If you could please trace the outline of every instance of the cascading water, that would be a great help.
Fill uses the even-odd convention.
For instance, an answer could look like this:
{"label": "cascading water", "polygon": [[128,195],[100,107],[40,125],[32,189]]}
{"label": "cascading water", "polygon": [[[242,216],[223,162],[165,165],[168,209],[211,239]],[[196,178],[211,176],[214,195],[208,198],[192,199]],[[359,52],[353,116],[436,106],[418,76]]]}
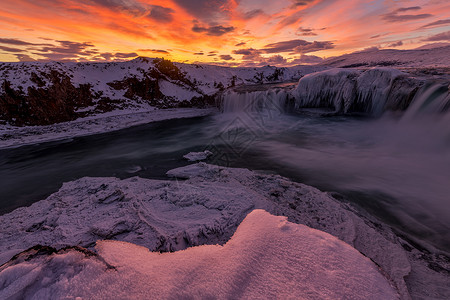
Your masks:
{"label": "cascading water", "polygon": [[222,96],[221,105],[222,103],[222,111],[226,113],[239,112],[260,112],[264,110],[271,110],[284,111],[288,104],[290,93],[284,89],[272,89],[265,91],[241,92],[236,92],[232,90],[225,92]]}
{"label": "cascading water", "polygon": [[[417,240],[425,240],[450,252],[450,183],[450,96],[448,84],[433,84],[409,79],[395,72],[387,79],[382,76],[388,71],[373,72],[376,79],[359,80],[359,89],[353,89],[356,85],[349,85],[350,91],[344,91],[342,86],[334,87],[326,80],[330,90],[339,89],[338,93],[328,93],[335,98],[329,102],[320,93],[320,82],[310,86],[323,98],[317,99],[309,98],[308,102],[303,102],[305,98],[295,100],[297,107],[308,107],[329,108],[326,103],[341,103],[349,108],[359,105],[360,109],[380,118],[356,118],[344,114],[325,117],[319,114],[298,114],[286,108],[298,94],[300,87],[295,90],[279,89],[240,93],[228,90],[222,97],[223,114],[215,117],[212,126],[205,128],[211,136],[238,129],[232,138],[240,141],[243,147],[236,151],[242,158],[235,166],[272,170],[326,190],[341,192],[360,205],[404,232],[411,234]],[[353,102],[346,104],[342,100],[342,95],[347,95]],[[352,77],[352,72],[341,72],[345,78]],[[397,111],[394,115],[391,110],[404,110],[401,117]],[[316,92],[308,91],[310,96]]]}

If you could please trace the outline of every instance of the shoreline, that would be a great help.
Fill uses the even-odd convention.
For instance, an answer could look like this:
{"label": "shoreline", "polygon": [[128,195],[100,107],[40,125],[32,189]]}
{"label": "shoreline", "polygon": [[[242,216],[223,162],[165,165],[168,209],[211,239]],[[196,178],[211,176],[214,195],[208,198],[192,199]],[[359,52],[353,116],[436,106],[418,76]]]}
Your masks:
{"label": "shoreline", "polygon": [[16,127],[4,125],[0,125],[0,150],[11,149],[29,145],[59,141],[72,138],[112,132],[140,125],[167,120],[188,118],[201,117],[209,115],[219,111],[215,108],[207,108],[203,109],[197,108],[176,108],[172,109],[159,109],[140,111],[115,111],[103,114],[82,118],[72,121],[42,126],[36,126]]}

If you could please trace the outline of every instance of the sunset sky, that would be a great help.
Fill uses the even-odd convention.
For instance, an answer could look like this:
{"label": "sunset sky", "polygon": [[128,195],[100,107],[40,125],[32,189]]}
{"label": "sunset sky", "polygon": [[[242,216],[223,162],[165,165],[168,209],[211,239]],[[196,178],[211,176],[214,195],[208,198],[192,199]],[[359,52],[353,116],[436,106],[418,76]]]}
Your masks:
{"label": "sunset sky", "polygon": [[3,0],[0,9],[0,61],[60,60],[94,61],[127,60],[137,56],[162,57],[181,62],[205,62],[228,65],[287,65],[318,62],[323,58],[361,50],[371,47],[402,49],[412,49],[425,44],[450,42],[450,0],[415,1],[393,0],[277,0],[49,0]]}

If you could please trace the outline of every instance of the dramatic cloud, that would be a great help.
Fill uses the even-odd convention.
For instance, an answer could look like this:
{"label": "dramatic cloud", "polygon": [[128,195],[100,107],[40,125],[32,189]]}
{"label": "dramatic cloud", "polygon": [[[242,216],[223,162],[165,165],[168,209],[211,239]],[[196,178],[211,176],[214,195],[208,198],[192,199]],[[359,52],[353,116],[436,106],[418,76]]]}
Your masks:
{"label": "dramatic cloud", "polygon": [[382,19],[388,22],[403,22],[407,21],[418,20],[427,18],[432,17],[432,14],[419,14],[415,15],[409,14],[398,14],[408,11],[416,11],[421,9],[421,7],[417,6],[414,7],[400,8],[382,16]]}
{"label": "dramatic cloud", "polygon": [[284,18],[279,22],[279,26],[280,28],[288,26],[296,23],[300,20],[303,13],[304,12],[300,11],[289,16]]}
{"label": "dramatic cloud", "polygon": [[[222,65],[248,65],[256,66],[264,64],[291,65],[294,61],[304,63],[321,58],[299,56],[315,52],[325,57],[339,55],[367,47],[398,47],[400,39],[404,43],[401,48],[417,48],[426,43],[425,39],[436,41],[447,41],[447,36],[442,33],[450,23],[448,13],[448,3],[442,0],[428,1],[376,1],[376,6],[364,1],[326,0],[283,0],[277,1],[259,0],[149,0],[16,0],[2,2],[0,10],[1,29],[0,46],[0,61],[37,60],[105,61],[127,59],[123,57],[137,54],[151,56],[170,56],[173,61],[206,63],[215,61]],[[226,61],[219,56],[228,54],[235,59]]]}
{"label": "dramatic cloud", "polygon": [[448,32],[443,32],[429,37],[425,39],[423,40],[425,41],[450,41],[450,31],[446,31]]}
{"label": "dramatic cloud", "polygon": [[24,52],[26,50],[21,49],[8,47],[4,46],[0,46],[0,50],[7,52],[14,53]]}
{"label": "dramatic cloud", "polygon": [[160,22],[167,23],[171,22],[173,19],[173,13],[175,12],[173,9],[160,6],[156,5],[152,5],[154,6],[151,6],[151,10],[148,16],[150,18]]}
{"label": "dramatic cloud", "polygon": [[429,23],[421,27],[422,28],[429,28],[436,27],[445,26],[449,24],[450,24],[450,19],[442,19],[444,20],[440,20],[433,22]]}
{"label": "dramatic cloud", "polygon": [[86,2],[93,4],[91,5],[101,6],[108,9],[125,13],[129,14],[136,17],[144,15],[148,12],[148,9],[144,6],[138,1],[132,0],[87,0]]}
{"label": "dramatic cloud", "polygon": [[23,46],[34,45],[34,44],[20,40],[16,39],[2,38],[0,38],[0,43],[2,44],[6,44],[19,46]]}
{"label": "dramatic cloud", "polygon": [[137,53],[123,53],[119,52],[114,54],[115,58],[124,59],[129,58],[133,58],[139,56]]}
{"label": "dramatic cloud", "polygon": [[229,33],[235,30],[235,27],[231,26],[214,25],[205,27],[198,24],[198,22],[194,22],[194,24],[192,28],[192,31],[199,33],[205,33],[210,36],[221,36],[227,33]]}
{"label": "dramatic cloud", "polygon": [[263,15],[265,15],[264,11],[260,9],[256,9],[249,11],[244,14],[244,19],[248,19],[247,20]]}
{"label": "dramatic cloud", "polygon": [[15,54],[16,58],[21,62],[27,62],[34,61],[36,60],[32,58],[28,55],[24,54]]}
{"label": "dramatic cloud", "polygon": [[317,34],[312,30],[314,29],[308,28],[299,27],[297,31],[297,35],[304,36],[317,36]]}
{"label": "dramatic cloud", "polygon": [[291,1],[293,2],[293,7],[305,6],[315,1],[316,0],[295,0]]}
{"label": "dramatic cloud", "polygon": [[166,50],[158,49],[139,49],[136,51],[143,52],[149,52],[163,54],[170,54],[170,52]]}
{"label": "dramatic cloud", "polygon": [[194,17],[203,21],[211,21],[216,20],[224,14],[228,14],[231,5],[233,1],[225,0],[174,0],[174,2],[185,10]]}
{"label": "dramatic cloud", "polygon": [[318,41],[310,42],[303,40],[295,39],[297,40],[292,40],[274,43],[266,45],[264,49],[261,50],[267,53],[276,53],[285,52],[306,53],[313,52],[322,50],[331,49],[335,47],[333,43],[329,41]]}
{"label": "dramatic cloud", "polygon": [[220,55],[220,59],[225,60],[229,61],[227,60],[233,60],[234,58],[230,55]]}

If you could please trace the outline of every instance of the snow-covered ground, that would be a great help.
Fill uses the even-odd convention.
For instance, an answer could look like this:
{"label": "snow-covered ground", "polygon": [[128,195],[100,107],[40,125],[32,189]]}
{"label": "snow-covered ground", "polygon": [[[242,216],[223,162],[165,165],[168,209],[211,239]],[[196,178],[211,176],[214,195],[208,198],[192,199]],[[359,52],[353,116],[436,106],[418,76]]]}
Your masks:
{"label": "snow-covered ground", "polygon": [[[152,251],[173,251],[204,244],[225,244],[247,214],[255,209],[263,209],[273,214],[287,216],[289,221],[327,232],[354,247],[375,262],[403,298],[407,300],[410,292],[413,296],[444,298],[449,295],[448,278],[446,274],[431,270],[426,264],[445,267],[443,259],[429,254],[425,257],[407,241],[399,238],[387,227],[368,216],[364,216],[326,194],[312,187],[290,181],[280,176],[260,174],[243,169],[232,169],[200,163],[169,171],[168,176],[176,176],[178,180],[167,181],[143,179],[136,177],[124,180],[113,178],[83,178],[64,184],[60,191],[43,200],[0,217],[0,245],[1,261],[5,262],[17,253],[38,244],[59,248],[70,246],[81,246],[93,250],[96,241],[105,239],[123,241],[145,247]],[[140,257],[146,250],[133,245],[101,243],[109,250],[99,252],[110,265],[134,274],[133,264],[128,267],[123,264],[134,260],[133,251]],[[72,251],[70,255],[63,251],[58,254],[38,259],[31,269],[35,270],[37,278],[50,281],[59,289],[64,289],[53,279],[44,279],[47,275],[40,272],[58,261],[58,256],[64,262],[65,257],[75,257],[85,266],[84,256]],[[0,285],[14,289],[14,283],[26,285],[27,276],[10,268],[23,260],[19,259],[3,266],[0,272]],[[320,255],[316,264],[322,267],[317,271],[336,272],[336,265]],[[322,245],[328,249],[336,249],[338,255],[345,246],[332,238],[322,240]],[[243,267],[245,276],[269,276],[263,267],[254,269]],[[294,261],[290,251],[287,257],[273,256],[282,264],[303,264],[302,260]],[[104,278],[106,269],[104,265],[99,269],[90,269],[95,277]],[[287,233],[306,230],[309,236],[312,230],[293,226]],[[274,247],[271,255],[278,251],[276,246],[268,242],[267,236],[263,239],[264,245]],[[113,253],[124,253],[123,262],[113,257]],[[60,266],[63,273],[71,272],[64,263]],[[31,265],[18,264],[17,269],[27,268]],[[258,250],[249,248],[251,258]],[[373,273],[369,268],[363,267],[360,271]],[[12,278],[7,274],[15,274]]]}
{"label": "snow-covered ground", "polygon": [[276,217],[262,210],[254,210],[243,220],[230,240],[224,245],[206,245],[172,253],[149,252],[147,248],[124,242],[110,241],[100,241],[96,243],[97,256],[71,248],[51,254],[33,250],[22,253],[14,260],[0,268],[0,298],[53,299],[74,298],[79,299],[144,299],[148,298],[165,299],[196,298],[235,299],[290,298],[303,299],[398,299],[398,293],[383,276],[375,264],[352,247],[329,234],[287,221],[287,217]]}
{"label": "snow-covered ground", "polygon": [[171,119],[188,118],[204,116],[217,112],[214,108],[205,109],[191,108],[159,109],[150,108],[149,110],[118,110],[106,113],[83,118],[73,121],[44,126],[30,126],[20,127],[5,125],[0,125],[0,149],[11,148],[26,145],[73,138],[76,137],[96,134],[110,132],[152,122],[167,120]]}

